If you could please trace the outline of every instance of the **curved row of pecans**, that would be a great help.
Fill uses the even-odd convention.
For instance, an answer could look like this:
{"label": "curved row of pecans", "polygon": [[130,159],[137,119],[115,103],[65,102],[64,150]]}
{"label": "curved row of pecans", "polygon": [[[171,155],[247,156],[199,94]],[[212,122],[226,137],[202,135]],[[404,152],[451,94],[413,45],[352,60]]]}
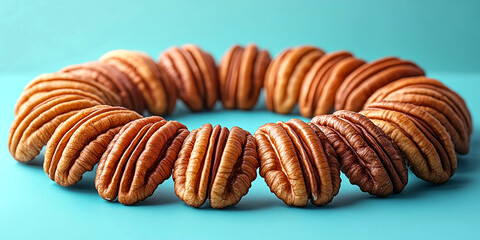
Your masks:
{"label": "curved row of pecans", "polygon": [[[445,183],[454,174],[457,162],[455,153],[466,154],[469,150],[472,122],[470,113],[462,98],[439,81],[425,77],[422,69],[412,62],[390,57],[367,63],[345,51],[327,54],[321,49],[311,46],[290,47],[271,61],[269,53],[252,44],[245,47],[235,46],[228,50],[217,67],[212,56],[194,45],[170,48],[163,52],[157,62],[142,52],[122,50],[108,52],[97,61],[65,67],[58,72],[40,75],[26,86],[15,107],[15,119],[11,127],[8,145],[12,156],[21,163],[33,160],[46,144],[43,169],[51,179],[63,186],[72,186],[97,165],[95,185],[101,197],[110,201],[117,199],[122,204],[133,204],[152,195],[158,185],[173,174],[176,195],[190,206],[201,207],[207,199],[212,207],[221,208],[237,204],[248,191],[259,167],[260,173],[273,193],[287,205],[304,206],[310,201],[315,205],[328,204],[340,189],[340,170],[363,191],[381,197],[402,191],[408,182],[407,165],[418,178],[435,183]],[[300,113],[306,117],[316,116],[308,123],[298,119],[262,125],[253,135],[237,126],[230,129],[208,124],[191,131],[178,121],[168,121],[159,116],[145,117],[140,116],[147,109],[153,116],[172,113],[178,96],[193,112],[212,109],[219,98],[226,109],[253,109],[264,86],[267,108],[278,113],[288,114],[298,102]]]}

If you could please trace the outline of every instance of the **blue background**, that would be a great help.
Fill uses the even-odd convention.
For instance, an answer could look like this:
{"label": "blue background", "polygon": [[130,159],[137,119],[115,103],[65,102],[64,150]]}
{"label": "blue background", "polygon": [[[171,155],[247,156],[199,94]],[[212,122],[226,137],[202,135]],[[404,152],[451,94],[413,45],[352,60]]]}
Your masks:
{"label": "blue background", "polygon": [[[0,151],[0,239],[46,238],[51,239],[148,238],[198,238],[202,239],[223,238],[280,238],[313,239],[360,238],[373,239],[440,238],[477,238],[480,221],[480,111],[478,94],[480,72],[480,1],[474,1],[307,1],[137,1],[129,3],[122,1],[8,1],[0,0],[0,79],[3,84],[1,88]],[[195,43],[212,53],[218,61],[226,49],[235,43],[245,44],[253,41],[277,55],[284,47],[302,44],[314,44],[328,51],[347,49],[367,61],[388,55],[395,55],[418,62],[430,76],[439,79],[465,97],[474,118],[471,152],[465,156],[459,156],[457,173],[448,183],[437,186],[418,180],[411,173],[408,185],[402,193],[383,199],[372,197],[353,186],[343,177],[341,191],[332,203],[324,207],[291,208],[286,206],[270,192],[262,178],[258,177],[250,191],[237,206],[222,210],[214,210],[207,207],[196,209],[187,206],[175,196],[171,178],[162,184],[150,199],[130,207],[105,201],[98,196],[93,183],[94,173],[88,173],[81,182],[70,188],[59,187],[43,173],[41,156],[29,164],[18,164],[10,155],[7,148],[8,130],[13,120],[13,107],[24,86],[39,73],[56,71],[64,66],[96,59],[109,50],[120,48],[143,50],[156,58],[161,51],[172,45]],[[221,124],[229,127],[237,125],[253,133],[257,128],[265,123],[299,117],[297,113],[289,115],[280,115],[267,112],[261,99],[254,112],[225,111],[219,106],[212,112],[190,114],[180,103],[174,114],[167,118],[178,120],[192,129],[200,127],[204,123]]]}

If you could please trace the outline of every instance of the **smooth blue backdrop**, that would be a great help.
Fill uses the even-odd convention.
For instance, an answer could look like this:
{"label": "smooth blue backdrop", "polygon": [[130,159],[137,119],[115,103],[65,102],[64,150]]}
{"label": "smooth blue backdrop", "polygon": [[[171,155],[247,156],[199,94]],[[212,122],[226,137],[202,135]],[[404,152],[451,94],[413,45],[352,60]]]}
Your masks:
{"label": "smooth blue backdrop", "polygon": [[[0,126],[0,193],[0,239],[170,239],[258,238],[333,239],[365,238],[370,239],[430,239],[477,239],[480,222],[480,130],[480,110],[478,93],[480,72],[480,1],[474,1],[252,1],[91,1],[54,1],[0,0],[0,80],[4,85],[0,90],[1,111]],[[212,53],[218,61],[225,50],[234,43],[255,42],[271,51],[273,56],[285,47],[302,44],[313,44],[330,51],[346,49],[367,60],[372,60],[390,54],[417,61],[431,76],[444,82],[465,97],[474,118],[471,152],[465,156],[460,156],[456,175],[446,184],[437,186],[421,181],[410,175],[409,183],[402,193],[382,200],[361,192],[344,178],[340,192],[330,205],[323,207],[290,208],[286,206],[273,195],[260,177],[254,182],[249,194],[235,207],[215,211],[207,206],[200,209],[189,208],[175,196],[171,178],[160,186],[152,197],[141,203],[130,207],[105,201],[97,195],[93,182],[94,173],[88,173],[82,181],[70,188],[59,187],[43,173],[41,156],[29,164],[19,164],[9,155],[7,147],[8,130],[13,120],[13,107],[24,86],[39,73],[56,71],[66,65],[94,60],[107,51],[119,48],[144,50],[156,58],[161,51],[172,45],[195,43]],[[167,117],[184,123],[191,129],[198,128],[204,123],[221,124],[229,127],[238,125],[253,133],[261,124],[298,117],[298,114],[280,115],[266,111],[262,100],[253,112],[223,111],[219,105],[214,112],[190,113],[180,104],[174,114]]]}

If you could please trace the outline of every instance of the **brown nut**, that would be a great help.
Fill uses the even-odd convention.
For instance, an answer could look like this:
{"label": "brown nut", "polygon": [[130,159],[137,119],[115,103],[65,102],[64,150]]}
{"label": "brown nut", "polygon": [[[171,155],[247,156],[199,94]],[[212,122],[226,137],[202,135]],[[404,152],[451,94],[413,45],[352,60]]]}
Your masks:
{"label": "brown nut", "polygon": [[404,78],[388,85],[378,91],[370,97],[365,106],[372,102],[383,100],[410,103],[421,107],[426,111],[439,120],[449,133],[455,146],[457,152],[461,154],[465,154],[469,152],[470,139],[470,135],[472,131],[472,123],[471,116],[465,103],[461,97],[440,82],[436,80],[424,77],[415,77],[411,78]]}
{"label": "brown nut", "polygon": [[338,111],[331,115],[320,115],[313,118],[311,121],[319,126],[335,149],[340,161],[341,169],[349,179],[351,183],[359,186],[362,191],[381,197],[385,197],[392,193],[398,193],[403,190],[408,181],[408,173],[406,168],[405,161],[400,150],[392,139],[385,134],[382,130],[366,117],[360,114],[349,111]]}
{"label": "brown nut", "polygon": [[121,99],[116,93],[104,86],[88,78],[82,77],[67,73],[50,73],[46,74],[42,74],[35,78],[27,85],[17,101],[15,108],[15,114],[17,116],[23,104],[31,99],[56,90],[77,90],[97,96],[107,105],[118,106],[121,104]]}
{"label": "brown nut", "polygon": [[267,50],[259,50],[255,44],[249,44],[245,48],[238,45],[235,45],[226,52],[221,61],[219,68],[220,90],[221,98],[223,106],[228,109],[234,109],[236,108],[246,110],[252,109],[255,105],[258,99],[265,77],[266,71],[271,59]]}
{"label": "brown nut", "polygon": [[120,107],[114,107],[101,105],[79,111],[57,127],[51,138],[48,142],[45,153],[44,169],[48,176],[58,184],[62,186],[70,186],[81,180],[83,174],[88,171],[91,171],[98,162],[101,156],[109,143],[120,129],[120,127],[133,120],[141,118],[141,115],[133,111]]}
{"label": "brown nut", "polygon": [[255,133],[260,161],[260,175],[264,178],[271,191],[287,205],[299,206],[303,206],[307,205],[309,199],[314,204],[319,206],[329,203],[338,192],[340,187],[340,175],[339,165],[335,151],[322,131],[314,124],[310,123],[306,123],[298,119],[292,119],[287,122],[268,123],[260,127]]}
{"label": "brown nut", "polygon": [[96,61],[73,65],[68,66],[60,70],[60,72],[65,72],[85,77],[93,80],[107,87],[119,95],[121,99],[121,105],[127,108],[135,111],[140,114],[143,114],[144,108],[144,101],[136,85],[128,77],[128,76],[116,68],[103,62]]}
{"label": "brown nut", "polygon": [[312,46],[299,46],[301,47],[290,48],[285,50],[277,57],[272,61],[268,68],[266,73],[264,86],[265,88],[265,99],[268,110],[284,114],[289,113],[294,107],[297,102],[301,86],[306,74],[315,62],[324,55],[324,51]]}
{"label": "brown nut", "polygon": [[142,96],[147,106],[148,111],[152,114],[157,115],[162,115],[170,113],[173,111],[177,97],[175,87],[173,83],[161,75],[160,71],[154,61],[149,56],[142,52],[126,50],[115,50],[107,53],[100,58],[100,61],[105,62],[115,67],[126,74],[132,82],[136,85]]}
{"label": "brown nut", "polygon": [[191,44],[187,44],[179,48],[175,47],[168,49],[161,54],[158,61],[158,65],[166,79],[175,84],[180,97],[187,106],[193,111],[200,111],[203,109],[212,109],[218,98],[218,80],[217,71],[214,59],[210,54]]}
{"label": "brown nut", "polygon": [[147,198],[152,195],[157,187],[165,180],[169,178],[172,172],[174,162],[185,138],[188,134],[187,128],[182,124],[176,121],[167,121],[162,118],[157,116],[153,116],[136,120],[124,126],[111,142],[101,158],[96,172],[95,185],[101,197],[109,201],[113,201],[117,198],[120,203],[127,205],[134,204]]}
{"label": "brown nut", "polygon": [[255,140],[251,134],[244,130],[238,127],[234,127],[229,131],[226,127],[222,128],[218,125],[213,128],[211,124],[205,124],[200,129],[196,129],[192,131],[185,141],[179,154],[174,168],[173,177],[175,184],[175,192],[178,197],[189,205],[195,207],[201,207],[208,197],[213,208],[222,208],[235,205],[240,201],[243,196],[247,194],[252,182],[256,177],[256,170],[258,167],[258,161]]}
{"label": "brown nut", "polygon": [[448,133],[438,120],[420,107],[407,103],[379,101],[370,104],[361,113],[369,118],[389,136],[395,141],[406,157],[407,163],[414,174],[418,177],[427,181],[438,184],[447,182],[456,170],[457,162],[453,144]]}
{"label": "brown nut", "polygon": [[390,83],[402,78],[416,76],[424,75],[424,71],[422,69],[412,62],[403,60],[393,57],[386,57],[364,65],[358,68],[350,74],[348,76],[342,83],[338,89],[335,99],[335,110],[344,110],[360,111],[367,100],[376,90]]}
{"label": "brown nut", "polygon": [[17,160],[21,162],[32,161],[40,152],[44,145],[45,146],[57,127],[68,118],[80,110],[105,103],[98,96],[78,90],[70,89],[58,89],[42,94],[38,94],[22,104],[18,111],[17,115],[10,129],[8,144],[11,155]]}
{"label": "brown nut", "polygon": [[343,51],[333,53],[324,55],[316,61],[307,73],[301,87],[299,98],[299,109],[301,114],[305,117],[312,117],[317,115],[329,113],[333,108],[335,100],[335,96],[338,88],[347,76],[356,69],[365,63],[365,61],[355,58],[350,52]]}

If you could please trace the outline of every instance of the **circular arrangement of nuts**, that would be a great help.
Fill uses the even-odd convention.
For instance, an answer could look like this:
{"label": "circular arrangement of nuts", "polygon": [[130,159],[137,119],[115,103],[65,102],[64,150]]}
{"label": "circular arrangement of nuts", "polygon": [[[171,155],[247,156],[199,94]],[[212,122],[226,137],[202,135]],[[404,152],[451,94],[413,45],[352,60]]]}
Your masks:
{"label": "circular arrangement of nuts", "polygon": [[[189,44],[181,47],[172,47],[161,53],[157,63],[142,51],[116,50],[106,53],[97,61],[68,66],[55,73],[41,74],[26,86],[15,107],[15,119],[11,126],[8,147],[13,158],[21,162],[31,161],[44,149],[44,170],[51,179],[61,186],[71,186],[81,180],[84,173],[96,168],[95,187],[102,198],[128,205],[134,204],[151,196],[159,184],[173,175],[175,194],[189,206],[202,207],[208,199],[211,208],[223,208],[237,204],[248,192],[259,171],[272,192],[288,206],[305,206],[309,202],[318,206],[328,204],[339,192],[341,182],[340,171],[362,191],[380,197],[401,192],[408,183],[408,166],[416,177],[437,184],[446,183],[455,173],[458,154],[468,154],[472,129],[471,115],[463,99],[439,81],[426,77],[424,71],[414,63],[394,57],[383,58],[369,63],[346,51],[327,53],[315,46],[302,46],[286,49],[272,60],[269,53],[253,44],[244,47],[235,45],[225,53],[218,66],[212,56],[197,46]],[[256,105],[263,87],[267,109],[286,115],[298,104],[301,115],[312,119],[309,123],[298,119],[262,125],[253,135],[240,127],[227,128],[207,123],[200,128],[189,131],[185,125],[176,121],[168,121],[159,116],[173,112],[178,98],[192,111],[211,110],[219,99],[224,108],[250,110]],[[146,110],[153,116],[141,117]]]}

